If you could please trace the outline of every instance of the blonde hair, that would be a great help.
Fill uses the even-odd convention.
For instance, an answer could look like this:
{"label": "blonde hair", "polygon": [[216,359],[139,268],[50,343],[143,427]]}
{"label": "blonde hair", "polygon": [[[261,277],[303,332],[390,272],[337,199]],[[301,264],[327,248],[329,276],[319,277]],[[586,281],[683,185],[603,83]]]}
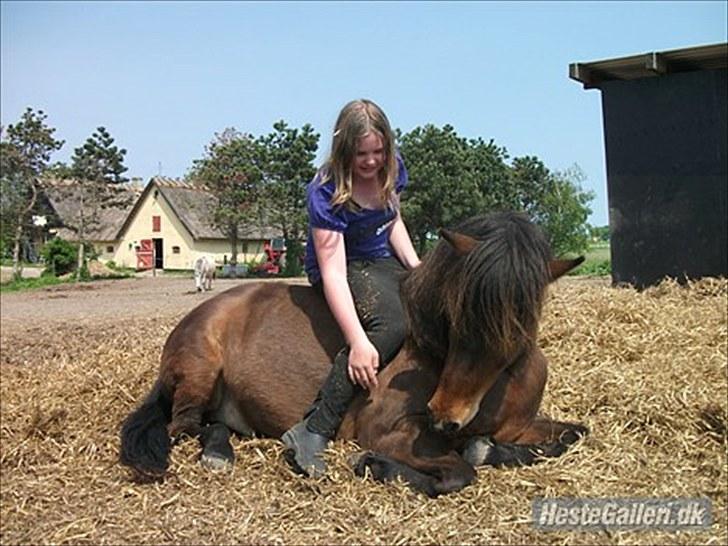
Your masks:
{"label": "blonde hair", "polygon": [[330,156],[321,168],[321,184],[325,183],[333,178],[335,180],[336,188],[331,201],[331,205],[343,205],[349,208],[356,208],[352,199],[353,187],[353,167],[360,139],[372,133],[381,138],[385,154],[385,160],[381,173],[381,185],[380,194],[383,202],[390,206],[394,206],[394,193],[398,172],[398,166],[395,153],[395,138],[386,115],[374,102],[366,99],[359,99],[347,103],[339,114],[335,125]]}

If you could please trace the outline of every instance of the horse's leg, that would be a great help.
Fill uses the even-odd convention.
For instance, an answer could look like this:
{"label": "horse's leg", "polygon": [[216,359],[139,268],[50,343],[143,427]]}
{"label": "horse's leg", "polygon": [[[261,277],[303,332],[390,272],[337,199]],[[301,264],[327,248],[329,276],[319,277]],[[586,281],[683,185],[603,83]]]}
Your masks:
{"label": "horse's leg", "polygon": [[[463,458],[473,465],[518,466],[533,464],[543,457],[555,457],[561,455],[569,446],[588,433],[588,428],[578,424],[554,421],[537,415],[539,410],[547,378],[547,361],[541,349],[535,349],[518,360],[507,372],[503,373],[492,389],[483,400],[478,418],[473,428],[476,435],[468,440],[462,451]],[[489,436],[477,436],[483,430]]]}
{"label": "horse's leg", "polygon": [[409,484],[414,490],[423,492],[432,498],[440,495],[460,490],[474,481],[476,474],[474,468],[454,452],[445,456],[430,459],[424,458],[406,458],[407,462],[403,462],[388,456],[372,452],[366,452],[358,460],[355,467],[355,474],[363,477],[368,467],[373,478],[379,481],[386,482],[401,479]]}
{"label": "horse's leg", "polygon": [[580,424],[554,421],[544,417],[538,417],[530,424],[514,442],[498,442],[489,437],[483,436],[476,436],[468,440],[463,449],[462,456],[466,461],[474,466],[486,465],[491,466],[525,466],[534,464],[545,458],[551,458],[560,456],[567,450],[569,446],[588,434],[588,428]]}
{"label": "horse's leg", "polygon": [[[191,361],[182,366],[176,368],[183,371],[182,378],[176,384],[173,398],[172,419],[168,427],[168,432],[173,441],[178,441],[182,435],[188,435],[194,438],[200,434],[203,420],[203,414],[209,409],[215,393],[215,388],[220,372],[220,367],[211,362],[199,363]],[[194,348],[189,348],[192,353],[184,356],[195,359],[202,358],[194,356]]]}
{"label": "horse's leg", "polygon": [[436,487],[436,478],[427,474],[420,472],[409,466],[384,455],[371,452],[366,452],[359,457],[355,464],[354,471],[357,476],[364,477],[368,468],[374,480],[382,482],[394,481],[400,479],[408,483],[409,486],[415,490],[423,492],[430,497],[436,497],[438,493]]}
{"label": "horse's leg", "polygon": [[230,441],[231,431],[225,424],[218,422],[207,425],[200,431],[200,440],[203,446],[203,450],[201,456],[200,461],[203,466],[211,470],[217,470],[226,468],[232,465],[234,461],[234,453]]}
{"label": "horse's leg", "polygon": [[375,444],[375,452],[366,452],[357,463],[355,469],[357,475],[362,476],[368,467],[374,479],[385,482],[400,478],[407,482],[414,489],[423,492],[432,497],[459,490],[473,482],[476,476],[474,468],[454,451],[447,451],[447,447],[442,442],[442,438],[410,422],[407,426],[391,432],[378,439]]}

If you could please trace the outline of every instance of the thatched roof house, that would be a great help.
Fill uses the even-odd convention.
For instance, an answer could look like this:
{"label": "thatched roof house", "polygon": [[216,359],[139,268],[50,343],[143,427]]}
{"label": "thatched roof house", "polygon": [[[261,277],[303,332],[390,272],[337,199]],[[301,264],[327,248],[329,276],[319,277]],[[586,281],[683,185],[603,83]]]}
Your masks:
{"label": "thatched roof house", "polygon": [[[61,238],[71,241],[78,241],[77,229],[73,227],[78,223],[79,209],[79,204],[82,200],[80,187],[77,181],[68,179],[45,179],[39,197],[41,209],[48,211],[50,216],[48,225],[54,234]],[[111,243],[117,240],[120,228],[123,224],[143,190],[142,184],[134,183],[120,185],[116,188],[118,194],[113,201],[95,211],[95,218],[86,224],[85,238],[98,245],[106,243]]]}
{"label": "thatched roof house", "polygon": [[[228,239],[227,235],[213,225],[212,220],[216,203],[216,198],[202,186],[179,180],[163,177],[153,177],[128,215],[121,229],[122,233],[126,229],[150,192],[156,192],[153,198],[163,197],[189,234],[194,240],[215,239]],[[255,227],[240,227],[239,232],[239,240],[248,240],[269,239],[280,236],[280,231],[272,228],[262,228]]]}
{"label": "thatched roof house", "polygon": [[[216,198],[206,188],[186,182],[162,177],[153,177],[144,188],[137,184],[125,184],[113,205],[99,210],[98,221],[89,227],[87,239],[93,243],[102,261],[112,261],[121,266],[143,269],[153,267],[161,269],[189,269],[196,258],[202,255],[211,256],[220,264],[230,261],[232,252],[230,240],[227,235],[213,225],[212,221]],[[44,195],[57,220],[48,224],[55,227],[58,236],[70,240],[77,240],[76,232],[70,229],[78,212],[81,196],[77,183],[70,181],[49,181],[45,186]],[[280,235],[280,231],[270,228],[250,227],[239,229],[238,262],[262,258],[264,243]]]}

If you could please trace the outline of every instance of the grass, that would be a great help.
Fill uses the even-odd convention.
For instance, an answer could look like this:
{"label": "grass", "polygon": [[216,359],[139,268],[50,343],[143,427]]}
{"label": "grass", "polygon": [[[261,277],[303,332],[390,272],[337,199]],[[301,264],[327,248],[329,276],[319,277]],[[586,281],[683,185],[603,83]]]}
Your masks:
{"label": "grass", "polygon": [[[50,286],[75,282],[74,276],[68,277],[57,277],[50,275],[46,275],[36,278],[25,278],[18,280],[14,280],[6,283],[0,284],[0,292],[14,292],[44,288]],[[86,279],[82,279],[78,282],[91,282],[99,280],[107,280],[129,278],[134,276],[123,272],[118,272],[112,275],[94,276]]]}
{"label": "grass", "polygon": [[72,279],[63,279],[52,276],[42,276],[38,278],[25,278],[18,280],[14,280],[7,283],[0,284],[0,292],[13,292],[36,289],[65,283],[72,282]]}
{"label": "grass", "polygon": [[610,249],[609,244],[599,243],[591,245],[585,256],[585,260],[583,264],[570,273],[570,275],[579,276],[600,276],[611,275]]}

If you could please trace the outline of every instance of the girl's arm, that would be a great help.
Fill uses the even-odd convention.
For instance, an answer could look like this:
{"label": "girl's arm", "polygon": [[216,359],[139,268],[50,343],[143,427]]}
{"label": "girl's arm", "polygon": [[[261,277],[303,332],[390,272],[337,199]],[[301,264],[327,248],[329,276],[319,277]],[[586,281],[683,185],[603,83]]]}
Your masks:
{"label": "girl's arm", "polygon": [[410,237],[399,210],[390,232],[389,239],[392,248],[395,254],[402,264],[408,269],[412,269],[418,266],[420,261],[414,248]]}
{"label": "girl's arm", "polygon": [[316,255],[322,278],[324,293],[330,309],[342,332],[350,349],[348,363],[349,378],[365,388],[370,389],[377,384],[376,372],[379,365],[379,354],[368,338],[359,320],[347,279],[347,266],[343,233],[320,228],[312,228],[312,234]]}

